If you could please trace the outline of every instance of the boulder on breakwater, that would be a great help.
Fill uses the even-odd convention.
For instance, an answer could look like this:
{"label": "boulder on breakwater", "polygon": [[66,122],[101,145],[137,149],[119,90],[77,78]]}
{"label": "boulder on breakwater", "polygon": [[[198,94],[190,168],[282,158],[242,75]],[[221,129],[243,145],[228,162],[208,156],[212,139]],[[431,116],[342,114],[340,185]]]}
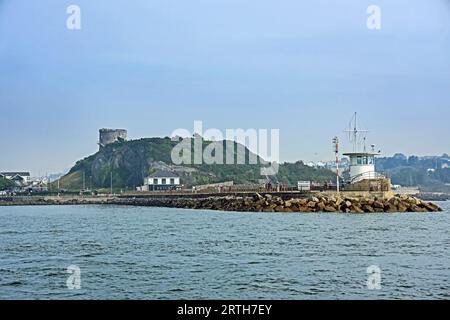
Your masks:
{"label": "boulder on breakwater", "polygon": [[254,194],[250,196],[245,196],[209,197],[200,199],[184,198],[126,198],[114,199],[110,203],[125,205],[152,206],[197,209],[250,212],[332,212],[355,213],[396,212],[436,212],[443,210],[433,203],[423,201],[418,198],[406,195],[397,195],[389,198],[365,197],[348,197],[344,195],[328,196],[320,195],[303,198],[293,198],[288,200],[284,200],[278,196]]}
{"label": "boulder on breakwater", "polygon": [[79,196],[67,197],[61,197],[53,196],[49,197],[37,196],[12,196],[8,197],[0,197],[0,206],[28,206],[51,205],[94,205],[107,204],[113,197],[83,197]]}

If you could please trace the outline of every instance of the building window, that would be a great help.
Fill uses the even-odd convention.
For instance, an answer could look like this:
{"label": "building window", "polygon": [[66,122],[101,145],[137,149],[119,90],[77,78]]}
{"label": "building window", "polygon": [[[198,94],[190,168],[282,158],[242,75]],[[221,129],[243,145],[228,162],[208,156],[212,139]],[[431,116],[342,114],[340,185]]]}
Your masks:
{"label": "building window", "polygon": [[175,179],[173,178],[170,179],[170,184],[173,185],[175,184]]}
{"label": "building window", "polygon": [[166,180],[164,177],[162,180],[162,185],[166,185]]}
{"label": "building window", "polygon": [[153,179],[153,184],[156,185],[158,184],[158,179]]}
{"label": "building window", "polygon": [[360,156],[358,156],[357,159],[357,163],[358,165],[362,165],[363,163],[363,158]]}

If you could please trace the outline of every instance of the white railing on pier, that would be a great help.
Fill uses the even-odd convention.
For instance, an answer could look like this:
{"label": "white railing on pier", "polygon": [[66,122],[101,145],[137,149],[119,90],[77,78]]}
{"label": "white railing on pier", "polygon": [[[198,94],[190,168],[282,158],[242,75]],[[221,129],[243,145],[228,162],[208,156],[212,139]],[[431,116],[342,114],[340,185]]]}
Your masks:
{"label": "white railing on pier", "polygon": [[349,183],[352,184],[365,180],[378,180],[387,178],[384,175],[374,171],[369,171],[371,172],[365,172],[361,174],[355,176],[350,179]]}

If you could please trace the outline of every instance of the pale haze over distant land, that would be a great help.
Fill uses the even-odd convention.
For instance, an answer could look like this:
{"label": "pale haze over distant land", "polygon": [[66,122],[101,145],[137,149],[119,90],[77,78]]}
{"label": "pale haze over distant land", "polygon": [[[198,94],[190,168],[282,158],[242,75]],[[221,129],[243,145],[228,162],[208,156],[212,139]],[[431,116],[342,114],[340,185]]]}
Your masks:
{"label": "pale haze over distant land", "polygon": [[[411,0],[385,1],[344,0],[284,1],[264,0],[120,1],[0,0],[0,170],[28,170],[35,174],[57,172],[70,167],[78,160],[97,151],[98,128],[128,128],[130,138],[167,136],[176,128],[193,129],[193,120],[202,120],[206,128],[279,128],[281,136],[280,152],[282,161],[331,159],[331,138],[338,134],[345,141],[343,132],[355,110],[359,112],[363,126],[373,130],[367,139],[388,155],[398,152],[422,155],[435,155],[450,151],[450,2],[445,0]],[[81,30],[70,31],[66,27],[66,7],[75,3],[81,7]],[[378,5],[382,11],[381,30],[368,30],[366,8],[372,4]]]}

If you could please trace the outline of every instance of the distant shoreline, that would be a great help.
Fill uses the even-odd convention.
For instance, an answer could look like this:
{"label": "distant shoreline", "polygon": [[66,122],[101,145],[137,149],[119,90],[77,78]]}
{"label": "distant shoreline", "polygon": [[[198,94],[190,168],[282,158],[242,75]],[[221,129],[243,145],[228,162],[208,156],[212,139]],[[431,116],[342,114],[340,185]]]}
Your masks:
{"label": "distant shoreline", "polygon": [[425,201],[449,201],[450,199],[450,194],[446,194],[426,193],[421,193],[417,196],[421,199]]}

